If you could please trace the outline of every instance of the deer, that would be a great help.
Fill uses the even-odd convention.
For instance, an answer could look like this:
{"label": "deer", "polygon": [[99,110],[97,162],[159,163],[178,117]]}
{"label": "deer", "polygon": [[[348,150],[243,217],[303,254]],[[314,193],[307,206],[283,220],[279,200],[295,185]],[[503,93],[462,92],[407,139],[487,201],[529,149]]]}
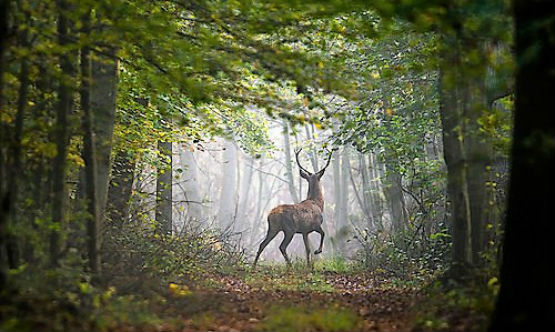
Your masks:
{"label": "deer", "polygon": [[330,163],[333,151],[329,153],[325,166],[320,170],[314,173],[310,172],[302,166],[299,160],[299,154],[302,149],[295,150],[296,161],[302,178],[308,181],[308,189],[307,198],[299,203],[295,204],[282,204],[272,209],[267,216],[268,230],[266,236],[260,245],[253,264],[253,269],[256,268],[261,253],[279,232],[284,232],[284,238],[279,248],[288,266],[292,264],[286,251],[294,235],[299,233],[302,234],[306,253],[307,266],[310,266],[310,245],[308,235],[313,232],[320,233],[320,243],[318,249],[313,253],[316,255],[320,254],[322,250],[325,234],[322,228],[324,203],[322,188],[320,181]]}

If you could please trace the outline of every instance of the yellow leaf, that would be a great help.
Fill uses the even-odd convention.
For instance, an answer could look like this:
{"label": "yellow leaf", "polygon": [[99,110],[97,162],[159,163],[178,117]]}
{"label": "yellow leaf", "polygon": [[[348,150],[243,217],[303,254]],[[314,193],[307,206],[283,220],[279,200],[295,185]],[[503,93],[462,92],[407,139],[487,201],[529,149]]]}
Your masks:
{"label": "yellow leaf", "polygon": [[385,111],[386,115],[391,117],[393,115],[393,111],[389,108],[388,107]]}

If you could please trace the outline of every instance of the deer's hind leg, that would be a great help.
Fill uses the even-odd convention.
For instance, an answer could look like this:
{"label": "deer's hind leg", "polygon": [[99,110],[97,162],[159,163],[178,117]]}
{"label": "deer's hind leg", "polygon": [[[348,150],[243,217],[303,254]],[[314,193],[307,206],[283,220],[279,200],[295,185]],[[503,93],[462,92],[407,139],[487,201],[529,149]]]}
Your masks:
{"label": "deer's hind leg", "polygon": [[260,245],[254,262],[253,264],[253,268],[255,268],[262,252],[265,248],[275,237],[278,233],[279,231],[270,227],[269,228],[267,234],[265,238]]}
{"label": "deer's hind leg", "polygon": [[279,248],[286,261],[287,265],[291,265],[290,259],[289,258],[286,252],[286,250],[292,239],[294,234],[293,232],[284,232],[284,238]]}

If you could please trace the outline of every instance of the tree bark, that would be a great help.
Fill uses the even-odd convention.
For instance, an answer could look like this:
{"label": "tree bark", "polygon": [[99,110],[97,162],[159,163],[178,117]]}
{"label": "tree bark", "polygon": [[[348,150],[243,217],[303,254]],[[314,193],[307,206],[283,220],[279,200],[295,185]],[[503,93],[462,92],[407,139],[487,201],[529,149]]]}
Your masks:
{"label": "tree bark", "polygon": [[348,226],[349,224],[349,175],[350,167],[349,150],[348,146],[344,146],[341,155],[341,193],[342,199],[341,204],[342,204],[340,208],[342,217],[343,226]]}
{"label": "tree bark", "polygon": [[[73,105],[73,90],[70,86],[70,80],[75,76],[75,70],[72,57],[75,55],[67,52],[60,55],[60,63],[61,71],[63,76],[59,83],[58,94],[59,101],[57,106],[56,121],[54,132],[57,155],[54,158],[52,172],[52,222],[57,226],[51,231],[49,247],[50,251],[50,262],[52,266],[57,266],[60,255],[60,233],[66,218],[67,191],[66,184],[67,159],[69,139],[69,128],[70,124],[68,118],[72,111]],[[68,5],[66,1],[61,0],[57,2],[59,14],[57,25],[58,39],[59,44],[63,46],[69,44],[70,23],[66,13],[68,10]]]}
{"label": "tree bark", "polygon": [[[80,91],[81,97],[83,140],[83,151],[82,155],[85,163],[85,197],[87,201],[87,207],[88,215],[86,219],[88,256],[89,260],[89,266],[93,274],[98,274],[101,268],[100,247],[99,199],[97,188],[97,174],[95,146],[93,127],[93,117],[90,100],[91,67],[90,50],[88,46],[81,47],[81,87]],[[90,33],[90,12],[82,17],[83,28],[82,29],[84,35]]]}
{"label": "tree bark", "polygon": [[127,151],[122,150],[117,153],[112,164],[111,178],[108,194],[107,214],[109,220],[112,224],[121,226],[127,221],[129,217],[130,201],[132,192],[135,168],[135,160],[129,155]]}
{"label": "tree bark", "polygon": [[458,93],[459,73],[457,72],[459,64],[457,45],[446,44],[442,56],[442,61],[440,71],[440,114],[442,126],[444,157],[447,168],[447,187],[451,208],[451,225],[453,241],[453,257],[452,276],[461,276],[469,271],[465,269],[472,265],[471,223],[471,210],[468,192],[467,176],[468,170],[463,142],[464,124],[458,102],[459,98]]}
{"label": "tree bark", "polygon": [[117,84],[119,61],[102,57],[97,61],[92,61],[91,109],[94,114],[93,121],[93,127],[95,138],[95,145],[97,172],[96,179],[97,183],[99,214],[101,225],[105,216],[110,178],[112,142],[115,120]]}
{"label": "tree bark", "polygon": [[248,155],[244,155],[244,165],[243,169],[244,169],[243,175],[241,179],[241,187],[239,197],[238,213],[242,219],[240,220],[242,229],[248,228],[248,216],[249,194],[250,190],[252,181],[253,171],[253,158]]}
{"label": "tree bark", "polygon": [[553,247],[552,239],[555,228],[553,222],[553,199],[555,192],[553,168],[555,168],[555,120],[553,90],[555,86],[555,45],[552,40],[553,32],[553,2],[546,0],[536,2],[531,7],[528,1],[516,0],[514,4],[514,12],[516,16],[516,53],[517,61],[515,110],[509,195],[503,246],[503,260],[500,272],[501,287],[489,331],[498,331],[545,330],[555,324],[555,303],[553,299],[555,288],[552,257]]}
{"label": "tree bark", "polygon": [[[11,3],[7,1],[0,1],[0,109],[4,109],[4,83],[5,57],[4,57],[7,44],[9,26],[8,23],[8,19],[10,15]],[[0,242],[5,243],[7,234],[6,227],[9,211],[9,193],[5,185],[6,162],[3,148],[0,148]],[[4,261],[4,246],[0,246],[0,289],[6,289],[6,271]],[[6,126],[2,123],[0,130],[0,142],[4,142],[5,138]]]}
{"label": "tree bark", "polygon": [[375,155],[371,152],[368,156],[368,165],[370,169],[370,182],[372,209],[376,228],[380,230],[384,230],[383,221],[383,215],[384,211],[382,198],[383,194],[382,177],[380,172],[378,163],[375,159]]}
{"label": "tree bark", "polygon": [[292,162],[291,147],[289,135],[289,125],[287,120],[283,120],[283,127],[284,149],[285,156],[286,174],[288,182],[288,187],[292,200],[295,204],[299,202],[299,197],[296,190],[294,182]]}
{"label": "tree bark", "polygon": [[236,199],[235,195],[237,179],[236,164],[237,166],[237,156],[236,147],[233,141],[226,139],[224,147],[222,169],[222,187],[220,199],[220,206],[218,218],[220,226],[222,230],[229,230],[233,231],[235,219],[235,211]]}
{"label": "tree bark", "polygon": [[[25,111],[28,100],[29,76],[29,66],[28,59],[24,58],[21,61],[21,66],[19,76],[19,86],[16,117],[13,137],[11,143],[11,163],[9,171],[8,186],[9,203],[8,208],[8,213],[9,221],[13,226],[17,221],[17,203],[19,198],[21,170],[22,170],[22,139]],[[8,266],[12,269],[16,268],[19,262],[20,256],[19,244],[15,234],[7,234],[6,243],[6,250],[8,262]],[[22,46],[27,46],[27,29],[24,29],[21,35]]]}
{"label": "tree bark", "polygon": [[157,171],[156,194],[156,203],[155,219],[160,233],[163,234],[171,235],[172,231],[172,152],[172,142],[158,141],[158,147],[160,158],[159,166]]}
{"label": "tree bark", "polygon": [[388,163],[386,173],[385,194],[389,204],[391,215],[391,220],[394,233],[401,233],[404,229],[406,218],[404,198],[402,188],[402,176],[396,171],[391,163]]}
{"label": "tree bark", "polygon": [[200,221],[203,217],[203,208],[201,200],[202,200],[199,187],[198,171],[198,167],[195,159],[194,152],[190,150],[187,146],[180,154],[181,162],[181,166],[183,169],[182,178],[184,182],[183,189],[184,187],[184,196],[186,201],[187,211],[187,216],[188,220]]}

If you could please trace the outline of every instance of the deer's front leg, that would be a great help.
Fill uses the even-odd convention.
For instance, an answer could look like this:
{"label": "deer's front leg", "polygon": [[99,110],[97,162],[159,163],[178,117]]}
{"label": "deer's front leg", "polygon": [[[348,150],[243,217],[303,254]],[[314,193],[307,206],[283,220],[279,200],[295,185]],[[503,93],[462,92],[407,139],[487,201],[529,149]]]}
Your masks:
{"label": "deer's front leg", "polygon": [[325,234],[321,227],[318,227],[320,228],[316,230],[321,236],[319,247],[314,253],[316,255],[321,253],[322,251],[323,245]]}

